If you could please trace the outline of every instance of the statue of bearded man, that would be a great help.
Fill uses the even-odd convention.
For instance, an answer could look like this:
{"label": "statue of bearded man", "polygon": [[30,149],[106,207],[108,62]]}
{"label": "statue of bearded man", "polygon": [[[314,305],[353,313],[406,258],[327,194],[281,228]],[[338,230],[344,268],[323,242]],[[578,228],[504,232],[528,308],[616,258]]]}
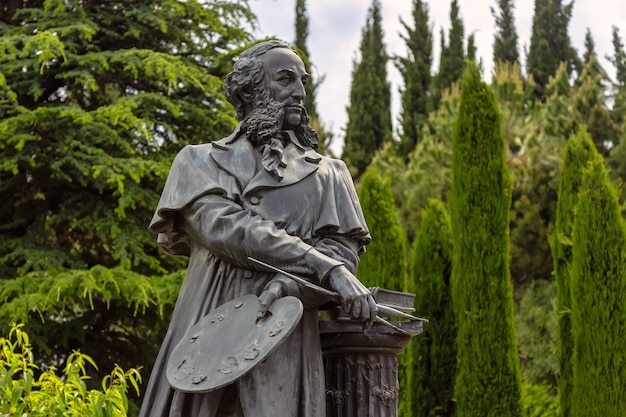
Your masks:
{"label": "statue of bearded man", "polygon": [[[169,254],[189,257],[188,270],[180,291],[169,327],[152,372],[140,413],[141,417],[215,417],[220,416],[267,417],[271,416],[318,417],[325,415],[325,392],[318,324],[318,307],[328,302],[324,297],[315,296],[286,277],[263,268],[247,259],[252,257],[303,277],[338,294],[344,311],[355,319],[371,323],[377,314],[377,308],[369,291],[355,277],[360,256],[370,239],[350,174],[342,161],[320,155],[317,151],[317,135],[310,125],[303,103],[308,76],[301,58],[283,42],[267,41],[256,45],[241,54],[225,81],[227,98],[235,107],[240,123],[231,135],[219,141],[184,147],[175,159],[149,229],[157,233],[160,246]],[[262,315],[277,298],[287,295],[299,297],[304,306],[303,316],[295,331],[267,359],[231,385],[208,393],[182,393],[171,388],[164,374],[170,353],[192,326],[220,305],[247,294],[260,296]]]}

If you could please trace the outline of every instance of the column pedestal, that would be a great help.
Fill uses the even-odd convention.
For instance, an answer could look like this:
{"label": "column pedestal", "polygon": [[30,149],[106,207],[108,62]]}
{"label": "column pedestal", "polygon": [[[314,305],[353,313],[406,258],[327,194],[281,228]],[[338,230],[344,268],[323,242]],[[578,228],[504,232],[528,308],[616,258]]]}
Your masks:
{"label": "column pedestal", "polygon": [[[366,416],[387,417],[397,417],[399,388],[398,377],[398,356],[408,344],[411,337],[422,332],[424,320],[418,319],[414,321],[391,322],[408,333],[399,333],[377,322],[364,334],[362,324],[340,316],[332,320],[320,320],[321,343],[324,361],[326,384],[326,401],[327,417],[362,417]],[[377,289],[373,293],[377,303],[383,302],[405,312],[415,311],[412,307],[414,295]]]}

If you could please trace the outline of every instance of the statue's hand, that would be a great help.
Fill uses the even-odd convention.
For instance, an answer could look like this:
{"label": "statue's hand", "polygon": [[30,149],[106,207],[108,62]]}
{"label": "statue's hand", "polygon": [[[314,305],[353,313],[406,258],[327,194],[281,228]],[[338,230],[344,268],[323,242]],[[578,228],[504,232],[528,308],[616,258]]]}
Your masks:
{"label": "statue's hand", "polygon": [[355,319],[365,321],[368,328],[374,321],[378,313],[378,309],[374,300],[369,290],[344,266],[339,266],[330,271],[328,277],[328,281],[330,288],[338,294],[340,301],[345,312]]}
{"label": "statue's hand", "polygon": [[291,279],[281,274],[276,274],[265,286],[259,297],[260,307],[257,317],[257,320],[265,316],[273,302],[282,297],[288,295],[288,288],[292,281]]}

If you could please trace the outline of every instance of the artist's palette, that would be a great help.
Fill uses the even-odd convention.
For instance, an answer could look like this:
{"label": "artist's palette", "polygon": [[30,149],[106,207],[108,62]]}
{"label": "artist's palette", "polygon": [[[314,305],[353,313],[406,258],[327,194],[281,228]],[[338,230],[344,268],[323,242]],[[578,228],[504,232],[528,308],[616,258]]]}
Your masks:
{"label": "artist's palette", "polygon": [[290,296],[278,299],[270,306],[269,313],[261,319],[257,320],[260,304],[258,297],[254,295],[247,295],[226,303],[211,312],[192,327],[174,349],[167,363],[166,375],[170,384],[174,389],[185,392],[210,392],[232,383],[247,373],[276,349],[293,331],[301,319],[303,307],[299,299]]}

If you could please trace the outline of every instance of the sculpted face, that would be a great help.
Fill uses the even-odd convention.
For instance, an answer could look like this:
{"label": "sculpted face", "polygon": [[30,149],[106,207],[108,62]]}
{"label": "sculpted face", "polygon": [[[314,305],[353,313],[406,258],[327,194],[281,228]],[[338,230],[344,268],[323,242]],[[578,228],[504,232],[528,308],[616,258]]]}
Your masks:
{"label": "sculpted face", "polygon": [[303,101],[306,97],[305,86],[308,80],[309,76],[305,69],[304,63],[296,53],[289,49],[285,48],[274,48],[258,58],[262,61],[265,72],[265,84],[271,98],[281,104],[284,109],[283,130],[293,129],[299,125],[301,121],[303,105]]}

